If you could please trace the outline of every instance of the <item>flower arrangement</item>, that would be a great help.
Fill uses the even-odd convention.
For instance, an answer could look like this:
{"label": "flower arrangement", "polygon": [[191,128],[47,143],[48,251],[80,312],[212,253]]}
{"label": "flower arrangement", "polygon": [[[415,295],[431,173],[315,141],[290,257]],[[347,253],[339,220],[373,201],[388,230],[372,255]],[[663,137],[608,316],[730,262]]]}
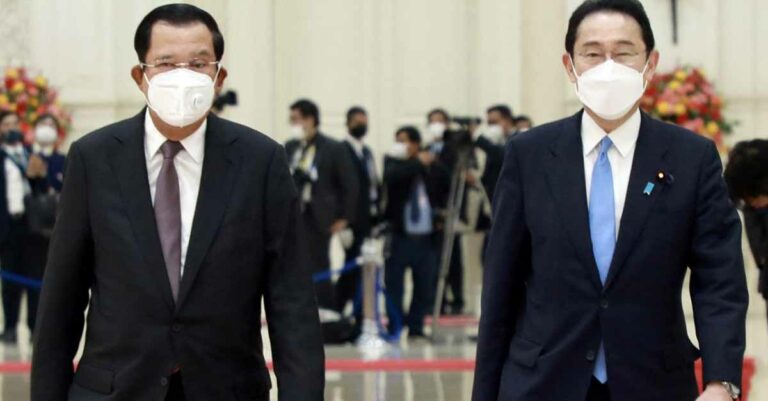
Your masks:
{"label": "flower arrangement", "polygon": [[717,95],[713,86],[701,69],[690,67],[680,67],[669,73],[656,75],[649,83],[641,102],[642,109],[654,117],[679,125],[713,140],[722,154],[728,153],[724,142],[724,135],[732,131],[733,124],[725,119],[722,114],[723,103],[722,98]]}
{"label": "flower arrangement", "polygon": [[41,114],[50,114],[57,118],[61,128],[58,136],[63,139],[71,128],[72,120],[70,113],[62,107],[58,98],[58,91],[50,86],[46,77],[40,74],[30,77],[26,69],[21,67],[10,67],[5,70],[3,81],[0,85],[0,110],[7,110],[16,112],[20,119],[20,127],[28,144],[34,141],[32,128],[34,123]]}

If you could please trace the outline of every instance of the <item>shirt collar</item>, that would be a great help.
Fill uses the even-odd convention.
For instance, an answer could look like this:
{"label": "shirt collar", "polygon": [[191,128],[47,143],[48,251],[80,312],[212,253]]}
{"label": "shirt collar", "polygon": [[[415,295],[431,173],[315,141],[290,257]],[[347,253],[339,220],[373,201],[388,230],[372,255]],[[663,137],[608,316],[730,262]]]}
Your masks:
{"label": "shirt collar", "polygon": [[623,158],[626,157],[634,150],[639,134],[641,123],[641,114],[639,108],[627,121],[611,133],[608,134],[598,125],[586,111],[582,113],[582,124],[581,133],[583,148],[583,155],[586,156],[596,148],[607,134]]}
{"label": "shirt collar", "polygon": [[362,141],[348,134],[347,139],[347,140],[352,146],[357,153],[362,155],[363,154],[364,144]]}
{"label": "shirt collar", "polygon": [[[184,150],[190,155],[194,162],[198,164],[202,163],[204,154],[206,129],[207,129],[207,118],[196,131],[181,141]],[[149,109],[147,109],[145,120],[145,148],[147,161],[157,154],[163,144],[168,140],[156,127],[150,115]]]}

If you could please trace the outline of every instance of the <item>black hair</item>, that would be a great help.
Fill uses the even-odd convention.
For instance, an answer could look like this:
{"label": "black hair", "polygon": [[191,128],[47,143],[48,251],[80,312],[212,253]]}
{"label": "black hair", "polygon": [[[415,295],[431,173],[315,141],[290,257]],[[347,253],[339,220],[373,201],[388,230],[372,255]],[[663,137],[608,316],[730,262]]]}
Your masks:
{"label": "black hair", "polygon": [[506,105],[499,104],[491,107],[487,109],[487,113],[497,112],[505,119],[511,122],[514,122],[513,112],[512,112],[511,108]]}
{"label": "black hair", "polygon": [[520,115],[516,117],[513,120],[516,125],[519,122],[527,121],[528,123],[532,124],[532,121],[530,117],[526,115]]}
{"label": "black hair", "polygon": [[367,113],[365,109],[359,106],[355,106],[350,108],[347,112],[346,117],[346,121],[348,125],[356,114],[357,115],[360,114],[367,115]]}
{"label": "black hair", "polygon": [[315,127],[320,127],[320,113],[318,108],[315,103],[307,99],[300,99],[294,103],[290,106],[290,110],[296,110],[304,117],[312,117],[315,123]]}
{"label": "black hair", "polygon": [[736,203],[741,203],[745,198],[764,195],[768,195],[768,140],[756,139],[754,140],[739,142],[732,150],[729,155],[729,161],[724,173],[724,178],[728,187],[731,198]]}
{"label": "black hair", "polygon": [[410,141],[420,145],[422,140],[421,135],[419,131],[416,127],[412,126],[405,126],[400,128],[396,131],[395,135],[396,139],[401,133],[405,133]]}
{"label": "black hair", "polygon": [[57,131],[61,130],[61,126],[59,120],[52,114],[48,113],[44,113],[44,114],[39,115],[34,122],[34,126],[36,126],[43,121],[47,119],[49,119],[53,121],[56,127]]}
{"label": "black hair", "polygon": [[141,62],[146,62],[146,56],[150,48],[152,29],[157,22],[166,22],[174,26],[183,26],[198,22],[203,23],[208,28],[212,35],[214,51],[218,62],[222,59],[224,52],[224,39],[216,21],[209,13],[193,5],[176,3],[165,5],[156,8],[144,17],[137,28],[134,39],[134,47],[138,57]]}
{"label": "black hair", "polygon": [[427,122],[429,122],[432,116],[436,114],[441,114],[445,119],[446,123],[450,123],[450,117],[448,113],[444,109],[440,108],[438,108],[431,110],[427,115]]}
{"label": "black hair", "polygon": [[14,115],[18,116],[15,112],[8,110],[0,110],[0,124],[4,120],[9,116]]}
{"label": "black hair", "polygon": [[648,56],[655,47],[655,40],[649,19],[643,6],[638,0],[586,0],[574,11],[570,18],[565,41],[565,49],[573,58],[576,39],[580,25],[586,17],[594,13],[604,11],[611,11],[621,13],[629,16],[636,20],[640,26],[642,33],[643,40],[646,46],[646,52]]}

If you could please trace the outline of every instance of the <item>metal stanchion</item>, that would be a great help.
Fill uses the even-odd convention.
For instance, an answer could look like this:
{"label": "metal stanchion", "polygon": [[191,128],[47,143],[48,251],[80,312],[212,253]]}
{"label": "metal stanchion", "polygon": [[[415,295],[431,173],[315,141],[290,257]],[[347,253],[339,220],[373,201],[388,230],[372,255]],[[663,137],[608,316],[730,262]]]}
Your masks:
{"label": "metal stanchion", "polygon": [[377,282],[378,268],[383,265],[382,252],[376,240],[372,238],[367,238],[362,247],[362,310],[363,320],[361,330],[361,334],[357,341],[357,346],[364,355],[372,358],[376,358],[382,354],[388,349],[389,345],[380,335],[377,320],[376,322]]}

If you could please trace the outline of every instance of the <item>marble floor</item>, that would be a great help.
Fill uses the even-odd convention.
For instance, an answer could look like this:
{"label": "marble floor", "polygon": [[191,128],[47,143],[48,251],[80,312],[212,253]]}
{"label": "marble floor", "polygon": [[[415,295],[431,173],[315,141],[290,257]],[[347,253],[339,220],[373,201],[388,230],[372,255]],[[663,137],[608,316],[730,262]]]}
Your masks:
{"label": "marble floor", "polygon": [[[467,269],[466,280],[470,316],[459,324],[439,329],[443,340],[437,345],[424,340],[409,342],[404,339],[388,348],[378,361],[395,362],[378,370],[367,368],[361,371],[358,361],[372,356],[363,354],[354,346],[328,346],[326,350],[328,362],[336,365],[340,369],[327,371],[326,401],[382,401],[386,400],[419,401],[461,401],[470,400],[472,381],[471,363],[474,359],[475,345],[470,338],[477,333],[476,325],[471,323],[476,314],[480,289],[480,271],[477,258],[471,257],[480,238],[469,237],[464,242]],[[768,328],[765,303],[755,290],[757,279],[756,270],[750,259],[749,251],[745,247],[745,253],[751,297],[747,326],[748,343],[747,356],[755,359],[757,370],[752,382],[751,400],[768,400]],[[27,331],[21,328],[18,347],[0,346],[0,367],[15,366],[19,373],[0,374],[0,401],[25,401],[29,399],[29,374],[24,370],[31,353]],[[690,303],[686,301],[691,338],[695,340]],[[422,365],[410,364],[404,369],[396,364],[405,360],[428,362]],[[277,394],[274,390],[271,395],[271,400],[277,400]],[[682,299],[689,299],[687,292]]]}

